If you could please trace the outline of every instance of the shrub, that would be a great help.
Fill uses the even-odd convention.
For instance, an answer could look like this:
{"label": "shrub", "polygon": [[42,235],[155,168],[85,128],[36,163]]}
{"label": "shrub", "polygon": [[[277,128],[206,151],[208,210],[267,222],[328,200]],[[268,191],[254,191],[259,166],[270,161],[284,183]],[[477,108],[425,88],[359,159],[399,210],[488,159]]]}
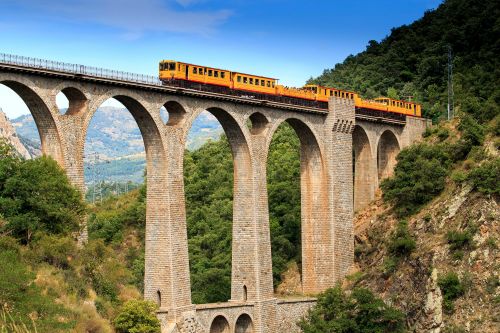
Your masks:
{"label": "shrub", "polygon": [[405,256],[409,255],[416,247],[416,243],[412,235],[409,233],[408,229],[407,220],[399,221],[396,231],[390,240],[388,247],[389,253],[390,253],[398,257]]}
{"label": "shrub", "polygon": [[0,158],[0,200],[3,216],[7,222],[3,229],[12,233],[12,235],[26,243],[30,242],[34,233],[41,231],[51,234],[67,234],[78,230],[80,222],[84,214],[85,206],[78,190],[71,185],[63,170],[50,158],[42,157],[37,159],[22,161],[14,161],[9,158]]}
{"label": "shrub", "polygon": [[462,133],[462,139],[471,146],[481,146],[484,140],[485,135],[485,131],[484,127],[477,122],[471,115],[465,114],[461,116],[460,122],[458,128]]}
{"label": "shrub", "polygon": [[33,247],[35,252],[39,259],[57,267],[65,269],[69,268],[70,262],[76,254],[77,250],[76,242],[69,237],[61,237],[53,235],[42,235],[39,240],[37,240]]}
{"label": "shrub", "polygon": [[405,332],[405,319],[404,314],[392,307],[384,303],[381,299],[374,296],[372,292],[367,289],[361,288],[354,288],[350,295],[347,294],[339,287],[326,290],[318,298],[317,304],[299,324],[304,333],[343,332],[363,333],[382,332]]}
{"label": "shrub", "polygon": [[398,163],[395,168],[394,176],[383,181],[381,185],[384,200],[393,203],[395,211],[399,216],[407,216],[417,212],[420,207],[431,200],[440,193],[444,189],[445,181],[449,167],[452,162],[449,151],[448,146],[443,144],[439,145],[417,144],[404,149],[400,153],[397,158]]}
{"label": "shrub", "polygon": [[473,232],[470,230],[472,229],[468,229],[464,231],[450,231],[446,234],[446,238],[449,245],[451,251],[459,250],[465,248],[469,249],[472,245],[473,239]]}
{"label": "shrub", "polygon": [[474,188],[478,191],[485,194],[500,194],[500,158],[498,157],[494,159],[484,163],[480,166],[474,169],[469,173],[468,178],[471,182]]}
{"label": "shrub", "polygon": [[440,128],[437,132],[437,136],[441,142],[445,140],[449,137],[450,133],[448,129],[444,128]]}
{"label": "shrub", "polygon": [[155,315],[155,311],[157,307],[152,301],[132,300],[127,302],[123,305],[114,321],[115,330],[119,333],[160,333],[160,322]]}
{"label": "shrub", "polygon": [[446,313],[453,313],[454,309],[453,301],[465,294],[465,288],[461,282],[457,274],[453,272],[450,272],[445,275],[438,278],[438,285],[442,291],[443,299],[443,308]]}

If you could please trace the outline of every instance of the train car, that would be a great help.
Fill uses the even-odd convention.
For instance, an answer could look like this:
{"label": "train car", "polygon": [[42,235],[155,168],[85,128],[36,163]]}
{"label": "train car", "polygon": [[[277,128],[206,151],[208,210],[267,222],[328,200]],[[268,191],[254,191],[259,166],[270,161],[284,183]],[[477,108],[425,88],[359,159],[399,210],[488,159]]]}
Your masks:
{"label": "train car", "polygon": [[343,98],[354,99],[358,95],[355,93],[350,91],[342,90],[334,88],[321,86],[317,85],[304,85],[303,89],[311,91],[315,94],[315,98],[317,101],[328,102],[329,98],[333,96]]}
{"label": "train car", "polygon": [[215,85],[243,91],[254,92],[265,94],[276,94],[277,79],[220,69],[218,68],[202,66],[170,60],[162,60],[159,65],[159,76],[160,80],[167,82],[175,80],[181,80],[209,85]]}

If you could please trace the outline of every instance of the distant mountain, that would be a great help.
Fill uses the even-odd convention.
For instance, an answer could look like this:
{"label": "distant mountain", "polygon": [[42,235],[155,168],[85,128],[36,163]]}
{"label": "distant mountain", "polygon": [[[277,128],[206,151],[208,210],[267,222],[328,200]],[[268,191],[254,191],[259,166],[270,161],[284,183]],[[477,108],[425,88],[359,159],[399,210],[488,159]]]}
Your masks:
{"label": "distant mountain", "polygon": [[[144,145],[140,131],[134,119],[127,109],[118,107],[106,106],[98,109],[89,126],[85,147],[85,176],[87,184],[95,178],[123,182],[129,181],[142,182],[145,163]],[[218,139],[223,132],[221,127],[216,118],[207,112],[203,112],[194,122],[187,138],[187,150],[195,150],[209,140]],[[40,149],[40,138],[32,115],[28,114],[11,120],[19,138],[26,148],[36,156],[36,151]]]}

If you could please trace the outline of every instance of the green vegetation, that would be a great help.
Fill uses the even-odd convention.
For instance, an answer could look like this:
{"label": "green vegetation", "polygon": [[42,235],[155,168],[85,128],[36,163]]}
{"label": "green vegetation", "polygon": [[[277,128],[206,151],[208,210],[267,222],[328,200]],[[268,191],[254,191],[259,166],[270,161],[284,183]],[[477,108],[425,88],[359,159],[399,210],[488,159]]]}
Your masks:
{"label": "green vegetation", "polygon": [[299,324],[304,333],[322,333],[326,332],[345,333],[377,333],[390,332],[394,333],[405,332],[405,322],[403,313],[387,305],[380,299],[374,296],[369,290],[362,288],[354,288],[351,294],[345,293],[339,286],[328,290],[319,295],[317,304]]}
{"label": "green vegetation", "polygon": [[3,325],[14,327],[32,326],[32,319],[36,324],[37,329],[42,332],[66,330],[73,327],[75,317],[73,313],[55,302],[55,297],[49,294],[45,295],[39,286],[33,283],[35,276],[23,261],[20,247],[15,240],[9,237],[0,235],[0,276],[0,309],[3,313],[5,319],[0,319],[0,329]]}
{"label": "green vegetation", "polygon": [[414,213],[440,193],[444,189],[446,177],[452,160],[448,147],[444,145],[431,145],[423,143],[410,146],[402,150],[397,157],[398,162],[395,168],[394,176],[383,181],[381,185],[384,199],[395,204],[395,212],[400,216],[407,216]]}
{"label": "green vegetation", "polygon": [[468,180],[470,180],[474,188],[478,190],[479,192],[492,195],[493,194],[500,195],[500,158],[498,157],[484,163],[470,172],[468,176]]}
{"label": "green vegetation", "polygon": [[117,333],[160,333],[160,322],[156,317],[155,310],[156,312],[157,306],[153,303],[148,301],[136,300],[132,300],[127,302],[123,305],[114,321],[114,325]]}
{"label": "green vegetation", "polygon": [[312,82],[356,91],[369,98],[385,95],[397,98],[407,98],[411,96],[418,102],[423,103],[424,115],[436,120],[444,116],[446,111],[447,95],[446,67],[448,59],[448,49],[451,48],[453,54],[455,99],[465,113],[472,115],[478,122],[485,123],[499,113],[500,92],[497,88],[499,84],[498,29],[496,21],[490,18],[500,16],[500,9],[495,0],[447,0],[435,10],[426,12],[424,16],[411,24],[392,29],[390,35],[381,41],[369,41],[366,50],[358,54],[347,57],[345,61],[331,69],[325,70],[321,76],[311,80]]}
{"label": "green vegetation", "polygon": [[81,199],[80,193],[70,184],[63,171],[54,160],[44,157],[32,160],[22,160],[9,153],[9,148],[3,140],[0,144],[0,151],[2,155],[0,159],[0,200],[1,214],[6,222],[0,231],[7,232],[25,243],[29,243],[37,232],[45,232],[49,234],[62,234],[77,231],[84,215],[85,206]]}
{"label": "green vegetation", "polygon": [[408,229],[408,224],[406,220],[402,220],[397,224],[396,230],[387,243],[387,249],[388,253],[384,260],[382,267],[382,272],[384,277],[387,278],[396,271],[401,261],[412,253],[416,247],[416,243],[414,238],[411,234]]}
{"label": "green vegetation", "polygon": [[440,287],[443,297],[443,308],[446,313],[454,313],[454,306],[453,302],[458,298],[464,295],[465,291],[465,287],[459,278],[457,274],[453,272],[450,272],[438,278],[438,286]]}
{"label": "green vegetation", "polygon": [[388,249],[391,254],[398,257],[408,256],[416,247],[416,243],[413,237],[408,230],[408,225],[406,219],[399,222],[395,233],[391,239],[388,245]]}

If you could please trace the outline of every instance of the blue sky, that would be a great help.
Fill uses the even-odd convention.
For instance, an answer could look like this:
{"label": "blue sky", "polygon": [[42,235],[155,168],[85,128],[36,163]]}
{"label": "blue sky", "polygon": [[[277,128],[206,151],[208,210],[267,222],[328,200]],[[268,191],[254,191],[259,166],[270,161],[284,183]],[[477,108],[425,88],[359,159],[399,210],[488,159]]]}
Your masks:
{"label": "blue sky", "polygon": [[[233,0],[0,0],[0,52],[29,56],[153,75],[157,75],[157,62],[162,59],[172,59],[279,78],[281,83],[292,86],[301,86],[309,77],[320,75],[324,69],[332,67],[349,55],[363,51],[369,40],[380,40],[387,36],[391,28],[410,23],[422,16],[425,11],[437,7],[442,0],[385,0],[367,1],[359,0],[339,1]],[[19,100],[0,84],[0,106],[10,118],[28,112]]]}

